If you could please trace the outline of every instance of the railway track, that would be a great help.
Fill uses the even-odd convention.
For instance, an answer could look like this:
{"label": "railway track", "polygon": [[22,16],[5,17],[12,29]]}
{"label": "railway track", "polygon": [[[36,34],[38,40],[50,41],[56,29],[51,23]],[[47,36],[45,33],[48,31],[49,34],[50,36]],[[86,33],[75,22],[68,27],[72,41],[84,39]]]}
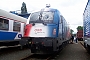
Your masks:
{"label": "railway track", "polygon": [[60,55],[59,54],[62,50],[61,48],[61,50],[52,54],[33,54],[29,56],[25,57],[19,60],[53,60],[54,59],[55,60],[56,57]]}
{"label": "railway track", "polygon": [[33,54],[24,58],[20,59],[21,60],[50,60],[55,59],[55,57],[59,55],[60,51],[56,52],[52,54]]}
{"label": "railway track", "polygon": [[21,59],[22,60],[49,60],[51,58],[51,54],[33,54],[31,55]]}
{"label": "railway track", "polygon": [[[60,55],[59,54],[63,51],[62,50],[58,52],[53,54],[45,54],[47,55],[41,54],[33,54],[27,57],[20,59],[23,60],[54,60],[58,58],[56,57]],[[86,51],[83,44],[80,42],[77,43],[80,44],[83,48],[85,51]]]}

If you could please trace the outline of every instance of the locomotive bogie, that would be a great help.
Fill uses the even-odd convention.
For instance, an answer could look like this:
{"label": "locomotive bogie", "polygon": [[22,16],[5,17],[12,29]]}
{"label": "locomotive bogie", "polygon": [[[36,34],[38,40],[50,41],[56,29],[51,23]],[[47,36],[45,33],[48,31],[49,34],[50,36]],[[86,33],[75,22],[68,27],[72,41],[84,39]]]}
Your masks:
{"label": "locomotive bogie", "polygon": [[[37,50],[39,51],[37,52],[42,51],[44,53],[46,53],[48,51],[49,52],[58,51],[59,49],[59,47],[60,45],[58,40],[54,38],[32,38],[31,43],[31,52],[33,52]],[[34,50],[33,51],[33,49],[34,49]]]}

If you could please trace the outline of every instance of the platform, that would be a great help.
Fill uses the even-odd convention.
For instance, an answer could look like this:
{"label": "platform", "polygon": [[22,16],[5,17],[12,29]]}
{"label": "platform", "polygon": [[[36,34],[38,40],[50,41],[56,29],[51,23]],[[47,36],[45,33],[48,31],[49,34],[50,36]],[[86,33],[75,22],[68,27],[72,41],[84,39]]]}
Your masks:
{"label": "platform", "polygon": [[[56,60],[90,60],[90,54],[87,53],[86,49],[85,49],[82,44],[83,44],[83,41],[78,41],[78,43],[77,44],[75,42],[71,44],[71,43],[66,46],[59,54],[59,55]],[[81,44],[82,43],[82,44]]]}

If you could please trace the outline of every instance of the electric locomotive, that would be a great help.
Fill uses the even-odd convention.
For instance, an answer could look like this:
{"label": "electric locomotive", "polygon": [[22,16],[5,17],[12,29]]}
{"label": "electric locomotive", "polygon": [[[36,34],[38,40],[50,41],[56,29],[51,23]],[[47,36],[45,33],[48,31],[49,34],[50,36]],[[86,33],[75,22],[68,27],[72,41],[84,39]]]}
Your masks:
{"label": "electric locomotive", "polygon": [[39,11],[31,13],[28,19],[28,21],[25,27],[24,36],[26,38],[28,38],[28,40],[31,40],[31,53],[50,53],[59,51],[62,45],[67,43],[69,41],[70,37],[70,30],[68,25],[66,21],[62,15],[60,14],[59,10],[51,8],[48,6],[45,7],[47,8],[42,9]]}

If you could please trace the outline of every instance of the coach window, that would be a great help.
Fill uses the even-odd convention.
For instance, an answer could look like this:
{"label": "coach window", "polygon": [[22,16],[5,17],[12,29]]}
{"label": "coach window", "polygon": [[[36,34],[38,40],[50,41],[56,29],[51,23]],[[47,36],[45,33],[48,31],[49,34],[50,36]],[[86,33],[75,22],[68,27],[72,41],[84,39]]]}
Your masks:
{"label": "coach window", "polygon": [[4,19],[0,18],[0,30],[9,30],[9,20]]}
{"label": "coach window", "polygon": [[13,27],[13,31],[20,31],[21,26],[20,22],[16,22],[14,21]]}

